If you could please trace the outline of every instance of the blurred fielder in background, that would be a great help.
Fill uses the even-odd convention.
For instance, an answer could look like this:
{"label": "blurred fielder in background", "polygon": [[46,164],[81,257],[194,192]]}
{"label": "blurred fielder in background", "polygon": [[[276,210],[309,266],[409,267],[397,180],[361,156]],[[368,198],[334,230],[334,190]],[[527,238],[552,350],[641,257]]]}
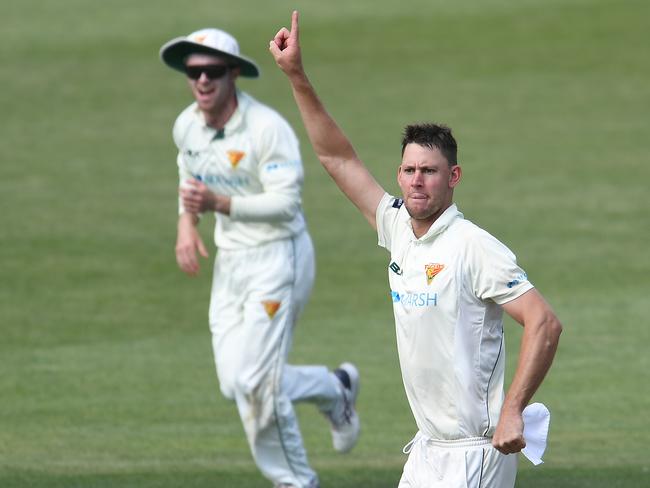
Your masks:
{"label": "blurred fielder in background", "polygon": [[359,422],[355,407],[359,384],[357,368],[347,362],[331,373],[323,366],[290,366],[285,363],[291,344],[293,327],[310,294],[314,279],[314,252],[301,207],[303,171],[297,138],[289,125],[278,113],[236,88],[237,76],[257,78],[260,73],[255,63],[240,54],[237,41],[229,34],[217,29],[203,29],[187,36],[173,39],[161,47],[161,59],[170,67],[185,74],[195,101],[178,116],[173,129],[180,180],[179,212],[176,257],[179,268],[190,276],[199,272],[198,253],[205,258],[209,255],[196,227],[201,213],[214,212],[216,219],[214,238],[219,251],[215,261],[209,316],[215,362],[222,394],[236,402],[254,459],[261,472],[278,487],[313,488],[318,486],[318,476],[309,466],[292,403],[302,401],[314,402],[330,421],[335,450],[346,452],[355,445],[359,432]]}
{"label": "blurred fielder in background", "polygon": [[[403,198],[388,195],[358,158],[350,142],[326,111],[303,70],[299,41],[298,14],[293,12],[291,32],[282,27],[270,44],[270,51],[289,80],[312,145],[325,169],[378,233],[379,244],[391,253],[388,271],[395,318],[399,358],[407,396],[419,430],[404,452],[410,452],[399,487],[504,488],[515,486],[518,453],[524,446],[522,412],[542,381],[553,360],[562,327],[555,314],[518,265],[509,249],[489,234],[465,219],[453,202],[453,190],[461,180],[461,169],[456,160],[457,145],[448,127],[431,124],[407,126],[402,143],[402,160],[396,175]],[[503,309],[524,327],[518,366],[505,399],[503,392],[504,370]]]}

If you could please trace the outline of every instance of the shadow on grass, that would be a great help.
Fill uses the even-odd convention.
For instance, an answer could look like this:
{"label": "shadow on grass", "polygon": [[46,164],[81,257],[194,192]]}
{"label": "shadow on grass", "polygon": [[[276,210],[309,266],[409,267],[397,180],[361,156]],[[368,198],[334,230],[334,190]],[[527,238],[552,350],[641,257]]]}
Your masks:
{"label": "shadow on grass", "polygon": [[[4,488],[111,488],[115,487],[126,488],[270,488],[270,484],[255,471],[208,471],[168,472],[104,474],[53,474],[45,472],[5,469],[0,470],[0,485]],[[650,486],[650,470],[641,467],[593,469],[577,468],[552,469],[545,467],[520,471],[516,488],[638,488]],[[322,488],[396,488],[400,471],[374,468],[351,470],[323,470],[320,473]]]}

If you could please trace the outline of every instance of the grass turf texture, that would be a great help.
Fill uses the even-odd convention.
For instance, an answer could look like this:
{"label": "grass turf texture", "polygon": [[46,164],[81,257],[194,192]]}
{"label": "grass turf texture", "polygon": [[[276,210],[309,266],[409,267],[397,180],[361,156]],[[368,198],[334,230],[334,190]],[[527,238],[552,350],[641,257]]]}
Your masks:
{"label": "grass turf texture", "polygon": [[[311,460],[326,487],[395,487],[405,458],[399,450],[415,431],[399,377],[386,276],[387,255],[375,245],[376,237],[319,168],[306,139],[286,83],[265,49],[278,27],[288,24],[293,2],[236,2],[20,1],[3,4],[0,85],[5,124],[0,142],[0,192],[3,212],[0,239],[0,487],[267,487],[252,463],[234,406],[220,397],[213,369],[206,319],[210,272],[206,263],[199,279],[187,280],[174,265],[176,169],[170,131],[174,117],[190,100],[182,78],[157,61],[157,49],[167,39],[209,25],[219,25],[239,37],[243,52],[260,62],[264,78],[240,85],[287,116],[301,136],[307,176],[304,204],[317,250],[319,272],[313,297],[296,333],[291,362],[336,364],[346,358],[357,362],[364,377],[359,407],[364,429],[361,442],[349,457],[332,452],[327,425],[310,407],[297,409]],[[450,123],[459,139],[464,178],[456,197],[465,215],[506,242],[566,324],[555,367],[535,399],[546,403],[554,414],[546,464],[536,469],[522,459],[518,487],[637,487],[649,485],[648,440],[648,288],[650,227],[647,223],[650,140],[647,123],[650,89],[646,24],[650,9],[646,1],[427,1],[397,2],[361,0],[342,5],[312,1],[300,3],[306,66],[326,103],[380,181],[393,192],[401,128],[411,121],[434,120]],[[520,329],[508,321],[509,373],[514,369]],[[207,217],[202,233],[209,241],[211,222]]]}

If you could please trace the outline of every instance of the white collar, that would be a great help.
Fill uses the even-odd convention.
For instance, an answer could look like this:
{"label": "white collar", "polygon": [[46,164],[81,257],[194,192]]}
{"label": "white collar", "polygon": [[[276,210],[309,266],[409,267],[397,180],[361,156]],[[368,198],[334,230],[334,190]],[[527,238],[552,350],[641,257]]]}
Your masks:
{"label": "white collar", "polygon": [[[430,239],[439,234],[449,227],[454,220],[464,218],[463,214],[458,210],[457,205],[452,203],[431,225],[425,234],[419,238],[412,234],[412,241],[424,241]],[[409,226],[412,231],[412,227],[410,224]]]}

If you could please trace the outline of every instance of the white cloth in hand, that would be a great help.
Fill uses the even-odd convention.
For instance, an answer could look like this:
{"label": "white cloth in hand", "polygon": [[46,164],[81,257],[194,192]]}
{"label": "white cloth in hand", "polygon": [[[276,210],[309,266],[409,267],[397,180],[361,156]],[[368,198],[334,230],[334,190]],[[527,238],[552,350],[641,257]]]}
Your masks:
{"label": "white cloth in hand", "polygon": [[523,410],[522,414],[524,425],[524,430],[523,435],[527,446],[520,452],[536,466],[543,463],[542,457],[546,448],[550,419],[550,413],[548,409],[544,404],[538,403],[534,403],[529,405]]}

